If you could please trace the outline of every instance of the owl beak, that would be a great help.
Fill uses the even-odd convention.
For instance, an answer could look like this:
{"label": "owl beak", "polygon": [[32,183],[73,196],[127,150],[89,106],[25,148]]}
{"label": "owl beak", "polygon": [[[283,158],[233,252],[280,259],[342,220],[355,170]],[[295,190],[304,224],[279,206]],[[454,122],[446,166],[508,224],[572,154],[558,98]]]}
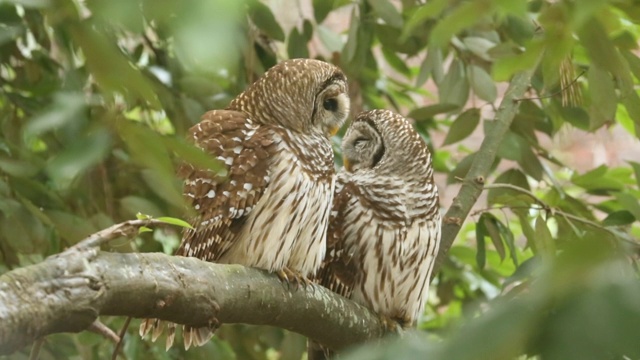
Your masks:
{"label": "owl beak", "polygon": [[329,132],[330,136],[332,136],[336,135],[339,130],[340,130],[340,126],[336,126],[331,128],[330,127]]}
{"label": "owl beak", "polygon": [[351,165],[348,160],[347,158],[343,158],[343,165],[346,170],[350,172],[351,172]]}

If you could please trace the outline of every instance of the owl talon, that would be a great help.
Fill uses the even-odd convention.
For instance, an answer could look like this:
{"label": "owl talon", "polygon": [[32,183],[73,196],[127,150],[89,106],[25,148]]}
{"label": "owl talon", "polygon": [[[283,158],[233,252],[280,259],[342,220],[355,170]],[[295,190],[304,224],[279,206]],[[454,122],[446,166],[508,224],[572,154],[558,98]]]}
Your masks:
{"label": "owl talon", "polygon": [[389,317],[385,315],[380,315],[380,319],[386,332],[391,333],[398,333],[402,330],[402,326],[400,322],[393,318]]}
{"label": "owl talon", "polygon": [[293,283],[294,289],[298,289],[301,285],[303,289],[306,289],[312,282],[304,276],[298,272],[293,271],[288,268],[284,268],[276,272],[276,274],[280,279],[281,281],[285,283],[289,286]]}

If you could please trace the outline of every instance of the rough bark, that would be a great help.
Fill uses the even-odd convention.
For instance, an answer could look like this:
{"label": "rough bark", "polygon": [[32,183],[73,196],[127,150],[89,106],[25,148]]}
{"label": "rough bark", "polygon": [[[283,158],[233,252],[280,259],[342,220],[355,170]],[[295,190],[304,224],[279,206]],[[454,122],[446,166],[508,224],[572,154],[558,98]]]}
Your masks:
{"label": "rough bark", "polygon": [[519,106],[519,101],[524,95],[529,86],[534,67],[532,69],[517,73],[512,79],[497,111],[495,119],[490,129],[485,135],[484,139],[465,178],[463,179],[461,188],[443,218],[441,242],[438,255],[432,273],[432,278],[436,275],[464,222],[483,190],[485,180],[490,173],[491,167],[495,160],[498,149],[516,114]]}
{"label": "rough bark", "polygon": [[307,336],[333,348],[339,348],[382,336],[384,331],[378,317],[366,309],[319,286],[311,285],[307,288],[291,289],[272,274],[259,270],[236,265],[223,265],[204,262],[194,258],[176,257],[153,253],[141,254],[128,254],[101,252],[94,248],[78,247],[34,265],[12,271],[0,276],[0,354],[9,354],[45,335],[61,332],[78,332],[87,329],[99,315],[131,316],[138,318],[149,317],[202,327],[215,318],[224,323],[266,324],[281,327]]}

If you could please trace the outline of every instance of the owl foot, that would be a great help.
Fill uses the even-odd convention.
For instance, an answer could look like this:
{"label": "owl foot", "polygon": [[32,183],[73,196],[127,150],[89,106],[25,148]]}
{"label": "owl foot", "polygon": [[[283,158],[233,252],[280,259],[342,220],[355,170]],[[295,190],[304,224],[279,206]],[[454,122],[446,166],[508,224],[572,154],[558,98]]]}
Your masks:
{"label": "owl foot", "polygon": [[300,285],[305,289],[313,283],[310,280],[298,272],[293,271],[286,267],[276,272],[277,275],[280,279],[282,281],[288,285],[292,284],[296,290]]}
{"label": "owl foot", "polygon": [[384,315],[380,314],[379,317],[384,327],[386,332],[391,333],[396,333],[396,334],[401,332],[403,327],[401,321],[398,321],[398,319],[394,318]]}

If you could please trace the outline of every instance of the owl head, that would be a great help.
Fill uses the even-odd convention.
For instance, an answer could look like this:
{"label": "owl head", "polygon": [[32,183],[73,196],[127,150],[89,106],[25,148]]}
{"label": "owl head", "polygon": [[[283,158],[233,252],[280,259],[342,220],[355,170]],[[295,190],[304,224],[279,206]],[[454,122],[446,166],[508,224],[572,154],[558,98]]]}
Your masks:
{"label": "owl head", "polygon": [[229,109],[244,111],[257,123],[278,125],[290,130],[303,133],[321,133],[331,137],[342,126],[349,112],[350,108],[346,76],[340,69],[333,65],[322,61],[310,59],[294,59],[279,63],[271,68],[260,78],[230,103]]}
{"label": "owl head", "polygon": [[389,110],[373,110],[360,113],[352,123],[343,138],[342,147],[345,169],[350,172],[372,171],[378,174],[395,174],[399,176],[405,175],[430,176],[431,160],[428,148],[418,133],[414,130],[412,125],[402,116]]}

